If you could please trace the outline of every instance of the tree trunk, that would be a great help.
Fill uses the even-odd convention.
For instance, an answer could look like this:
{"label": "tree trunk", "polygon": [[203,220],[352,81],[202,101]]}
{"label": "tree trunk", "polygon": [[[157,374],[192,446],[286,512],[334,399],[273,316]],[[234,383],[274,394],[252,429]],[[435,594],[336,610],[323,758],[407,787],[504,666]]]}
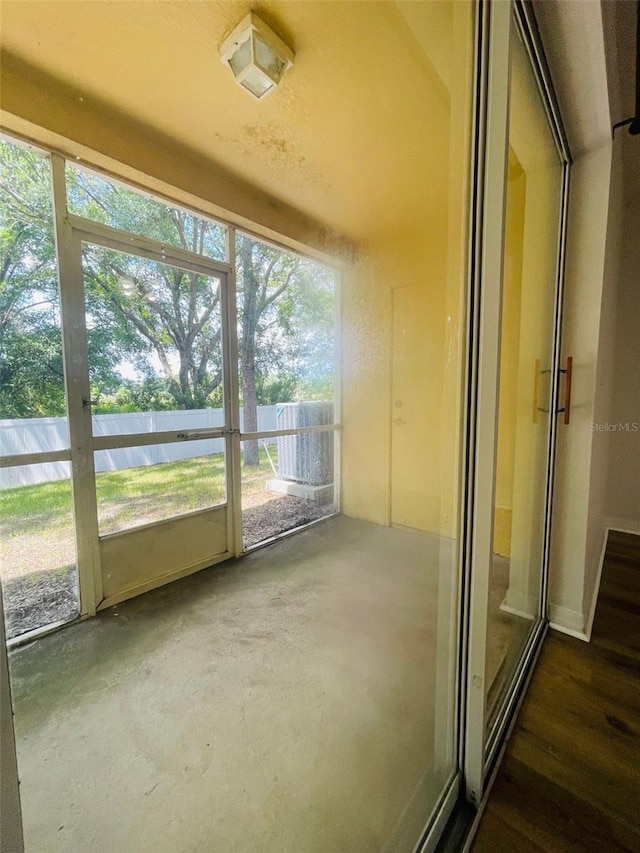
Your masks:
{"label": "tree trunk", "polygon": [[[243,313],[241,351],[242,388],[244,421],[243,432],[257,432],[257,403],[255,350],[257,323],[257,308],[258,280],[254,269],[250,239],[242,238],[241,258],[243,277]],[[244,442],[244,467],[254,467],[259,465],[259,452],[257,439]]]}
{"label": "tree trunk", "polygon": [[[255,359],[254,346],[248,347],[242,362],[243,390],[244,432],[254,432],[258,430],[257,419],[257,405]],[[244,467],[259,466],[259,452],[257,440],[244,441]]]}

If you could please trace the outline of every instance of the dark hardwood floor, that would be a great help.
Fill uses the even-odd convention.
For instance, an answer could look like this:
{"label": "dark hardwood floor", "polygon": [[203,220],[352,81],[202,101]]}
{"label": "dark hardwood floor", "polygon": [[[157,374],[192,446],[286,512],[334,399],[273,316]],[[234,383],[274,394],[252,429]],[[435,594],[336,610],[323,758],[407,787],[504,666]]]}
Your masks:
{"label": "dark hardwood floor", "polygon": [[591,643],[587,644],[553,631],[548,635],[472,847],[473,853],[526,853],[530,851],[640,851],[640,536],[612,532],[609,536]]}

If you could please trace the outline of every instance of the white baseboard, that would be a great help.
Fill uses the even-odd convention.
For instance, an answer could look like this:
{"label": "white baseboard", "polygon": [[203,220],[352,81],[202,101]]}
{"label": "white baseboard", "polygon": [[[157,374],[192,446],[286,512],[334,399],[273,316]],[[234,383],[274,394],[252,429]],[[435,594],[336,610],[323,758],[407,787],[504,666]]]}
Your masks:
{"label": "white baseboard", "polygon": [[556,605],[548,604],[548,615],[551,628],[582,640],[588,642],[588,637],[584,629],[584,617],[582,613]]}
{"label": "white baseboard", "polygon": [[640,521],[634,519],[614,518],[609,517],[605,521],[607,527],[607,531],[613,531],[632,534],[636,535],[640,535]]}
{"label": "white baseboard", "polygon": [[508,595],[500,605],[500,610],[508,614],[513,615],[526,620],[532,621],[536,618],[536,614],[531,611],[536,608],[530,608],[528,610],[519,609],[508,603]]}
{"label": "white baseboard", "polygon": [[579,631],[568,628],[561,624],[550,621],[548,626],[552,629],[564,634],[575,638],[588,643],[590,639],[584,631]]}
{"label": "white baseboard", "polygon": [[588,642],[591,638],[600,588],[608,537],[610,531],[640,535],[640,523],[634,520],[613,518],[609,518],[606,523],[596,577],[593,589],[588,613],[585,620],[583,615],[569,609],[550,604],[548,608],[550,627],[569,635]]}

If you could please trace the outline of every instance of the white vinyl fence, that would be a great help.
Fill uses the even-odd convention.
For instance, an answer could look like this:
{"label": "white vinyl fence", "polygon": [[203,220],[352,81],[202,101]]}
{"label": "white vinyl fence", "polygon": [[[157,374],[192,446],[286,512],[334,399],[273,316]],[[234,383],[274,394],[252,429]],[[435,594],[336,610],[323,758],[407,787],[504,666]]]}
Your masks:
{"label": "white vinyl fence", "polygon": [[[174,430],[183,431],[222,427],[224,420],[223,409],[212,409],[114,414],[93,416],[93,431],[95,436],[135,434]],[[98,451],[95,455],[96,471],[101,472],[181,460],[224,451],[224,438],[179,442]],[[63,450],[69,446],[66,417],[0,420],[0,453],[4,456]],[[70,462],[52,462],[0,469],[0,488],[4,488],[70,478]],[[258,431],[276,430],[276,406],[258,406]],[[244,422],[243,412],[241,408],[241,427]]]}

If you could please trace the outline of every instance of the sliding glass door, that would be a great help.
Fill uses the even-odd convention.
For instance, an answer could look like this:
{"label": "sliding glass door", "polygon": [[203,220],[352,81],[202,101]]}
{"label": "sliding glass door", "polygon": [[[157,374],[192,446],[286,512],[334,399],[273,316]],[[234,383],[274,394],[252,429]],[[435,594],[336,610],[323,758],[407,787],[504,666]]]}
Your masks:
{"label": "sliding glass door", "polygon": [[546,626],[545,600],[553,444],[560,373],[558,369],[558,323],[562,225],[567,171],[567,151],[554,119],[554,110],[524,7],[518,6],[513,16],[506,4],[493,4],[494,27],[504,34],[504,44],[493,52],[493,77],[489,77],[489,90],[495,97],[487,115],[487,161],[501,172],[501,180],[487,190],[486,203],[495,207],[485,213],[485,249],[495,253],[482,307],[481,326],[492,338],[480,351],[478,381],[479,407],[478,436],[485,452],[494,451],[476,467],[474,519],[476,526],[472,557],[471,666],[469,689],[468,788],[474,800],[482,794],[484,776],[498,745]]}

